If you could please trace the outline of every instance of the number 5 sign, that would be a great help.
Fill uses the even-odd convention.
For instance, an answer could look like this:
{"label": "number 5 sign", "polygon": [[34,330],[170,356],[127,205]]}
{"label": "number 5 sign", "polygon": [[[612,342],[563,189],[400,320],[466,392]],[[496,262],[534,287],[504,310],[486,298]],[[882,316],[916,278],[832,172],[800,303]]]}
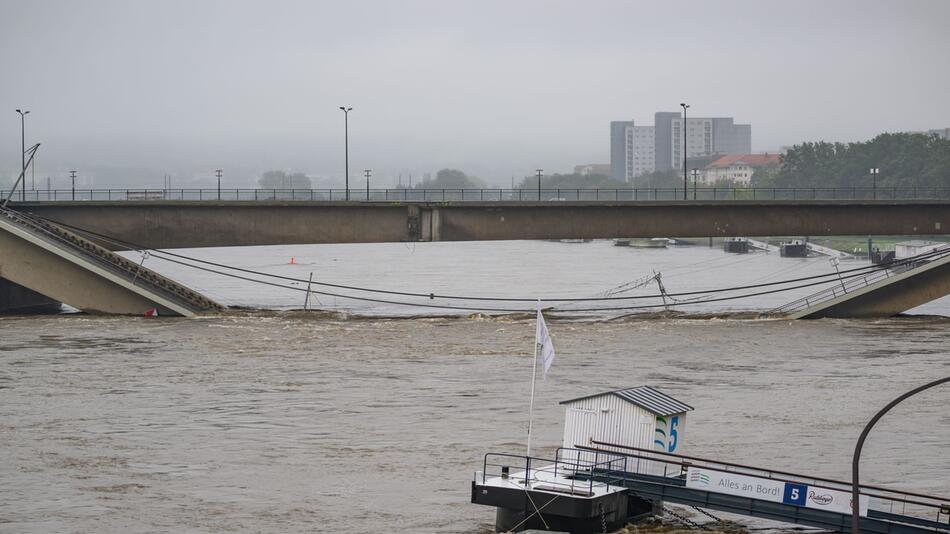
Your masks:
{"label": "number 5 sign", "polygon": [[800,506],[806,506],[806,501],[808,486],[806,485],[791,483],[785,483],[783,499],[782,503]]}

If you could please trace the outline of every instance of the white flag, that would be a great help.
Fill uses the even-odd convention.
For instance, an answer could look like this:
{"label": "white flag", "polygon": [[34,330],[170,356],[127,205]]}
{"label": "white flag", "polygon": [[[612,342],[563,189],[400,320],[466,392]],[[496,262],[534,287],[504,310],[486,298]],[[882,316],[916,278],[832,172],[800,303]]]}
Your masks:
{"label": "white flag", "polygon": [[553,361],[555,354],[553,343],[545,323],[541,310],[541,305],[539,300],[537,311],[536,343],[540,352],[541,362],[544,378]]}

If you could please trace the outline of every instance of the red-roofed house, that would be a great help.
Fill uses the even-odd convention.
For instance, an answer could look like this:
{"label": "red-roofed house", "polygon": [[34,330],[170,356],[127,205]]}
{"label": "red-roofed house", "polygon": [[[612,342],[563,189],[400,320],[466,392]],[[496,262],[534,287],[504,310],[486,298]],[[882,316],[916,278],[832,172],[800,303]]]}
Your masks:
{"label": "red-roofed house", "polygon": [[726,180],[739,184],[750,184],[754,170],[758,168],[779,166],[780,162],[780,154],[734,154],[722,156],[705,167],[700,179],[704,185]]}

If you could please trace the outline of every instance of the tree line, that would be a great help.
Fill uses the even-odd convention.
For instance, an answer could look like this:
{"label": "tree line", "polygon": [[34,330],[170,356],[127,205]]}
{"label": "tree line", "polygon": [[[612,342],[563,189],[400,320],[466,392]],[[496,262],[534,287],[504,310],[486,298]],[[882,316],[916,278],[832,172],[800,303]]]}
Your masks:
{"label": "tree line", "polygon": [[915,188],[950,187],[950,140],[940,138],[935,135],[908,133],[885,133],[865,142],[845,143],[807,142],[794,146],[781,157],[781,163],[778,168],[757,170],[753,177],[753,185],[765,187],[871,187],[874,182],[869,169],[880,169],[876,179],[877,187]]}
{"label": "tree line", "polygon": [[[880,169],[875,184],[881,188],[950,188],[950,141],[934,135],[909,133],[885,133],[865,142],[844,143],[819,141],[802,143],[794,146],[782,155],[778,166],[756,169],[751,180],[754,187],[823,188],[859,188],[872,186],[871,168]],[[606,175],[554,174],[542,177],[541,184],[542,189],[627,189],[632,187],[643,188],[682,188],[682,173],[673,170],[648,173],[637,177],[633,184],[614,180]],[[413,189],[479,189],[488,187],[485,181],[457,169],[442,168],[436,174],[413,185]],[[309,189],[312,183],[310,178],[301,173],[288,174],[282,171],[268,171],[257,181],[263,189]],[[526,176],[514,184],[515,189],[537,189],[537,176]]]}

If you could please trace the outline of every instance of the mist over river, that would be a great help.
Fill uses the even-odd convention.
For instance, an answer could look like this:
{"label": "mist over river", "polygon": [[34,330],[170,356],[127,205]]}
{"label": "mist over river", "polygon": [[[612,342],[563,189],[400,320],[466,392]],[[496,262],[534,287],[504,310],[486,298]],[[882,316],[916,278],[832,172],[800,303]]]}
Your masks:
{"label": "mist over river", "polygon": [[[490,533],[495,509],[469,504],[469,481],[488,450],[520,453],[524,448],[534,329],[534,318],[445,312],[319,296],[319,312],[287,311],[302,307],[304,293],[194,271],[152,257],[145,264],[226,304],[265,309],[192,319],[85,316],[0,317],[0,533],[363,532]],[[538,455],[549,456],[561,442],[563,410],[556,402],[586,394],[642,384],[652,385],[695,407],[683,442],[686,453],[835,478],[848,478],[854,441],[873,413],[902,392],[950,373],[950,301],[945,298],[914,310],[915,316],[881,320],[825,320],[796,322],[732,317],[636,316],[617,318],[625,312],[589,313],[580,318],[567,307],[548,316],[557,355],[546,381],[538,382],[533,443]],[[403,291],[485,296],[590,296],[659,271],[670,293],[824,274],[833,269],[826,258],[785,259],[773,254],[730,255],[706,247],[636,250],[595,243],[509,242],[268,247],[180,251],[186,255],[286,276]],[[864,482],[928,494],[948,494],[949,389],[936,388],[904,402],[878,423],[865,448],[861,473]],[[684,311],[702,314],[769,309],[821,288],[812,288],[743,300],[702,304]],[[750,529],[776,525],[742,518]],[[637,291],[656,293],[655,283]]]}

